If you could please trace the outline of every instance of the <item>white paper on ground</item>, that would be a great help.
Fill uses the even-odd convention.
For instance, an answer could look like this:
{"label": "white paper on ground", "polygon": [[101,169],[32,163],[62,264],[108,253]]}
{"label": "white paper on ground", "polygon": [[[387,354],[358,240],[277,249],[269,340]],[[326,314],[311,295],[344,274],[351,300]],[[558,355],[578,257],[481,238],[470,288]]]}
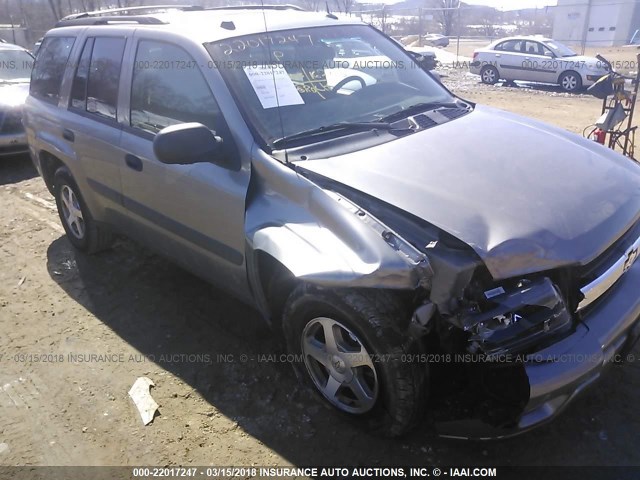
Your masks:
{"label": "white paper on ground", "polygon": [[245,66],[244,70],[253,88],[261,103],[263,109],[273,108],[279,106],[284,106],[304,104],[303,100],[285,69],[281,66],[261,65],[255,66]]}
{"label": "white paper on ground", "polygon": [[141,416],[144,425],[148,424],[153,420],[155,413],[159,407],[150,394],[150,387],[154,385],[153,381],[146,377],[139,377],[135,382],[128,393],[134,402]]}

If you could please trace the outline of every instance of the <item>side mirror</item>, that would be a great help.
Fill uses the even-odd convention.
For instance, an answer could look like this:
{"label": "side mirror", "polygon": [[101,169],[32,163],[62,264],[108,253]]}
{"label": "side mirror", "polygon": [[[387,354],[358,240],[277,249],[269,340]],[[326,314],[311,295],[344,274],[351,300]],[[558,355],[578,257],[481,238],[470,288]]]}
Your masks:
{"label": "side mirror", "polygon": [[222,139],[216,135],[205,126],[199,123],[185,123],[166,127],[155,136],[153,143],[153,151],[160,162],[167,164],[192,164],[202,162],[215,162],[216,158],[221,152]]}
{"label": "side mirror", "polygon": [[556,58],[556,55],[551,51],[546,50],[544,53],[544,56],[551,58]]}

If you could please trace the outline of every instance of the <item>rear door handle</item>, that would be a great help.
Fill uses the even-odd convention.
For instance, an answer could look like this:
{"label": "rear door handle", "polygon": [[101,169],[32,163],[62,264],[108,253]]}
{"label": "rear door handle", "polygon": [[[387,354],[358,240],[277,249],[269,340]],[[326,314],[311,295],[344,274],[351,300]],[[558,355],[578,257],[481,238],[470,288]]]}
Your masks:
{"label": "rear door handle", "polygon": [[75,140],[75,136],[74,132],[68,129],[64,129],[62,133],[62,137],[66,140],[70,142],[74,142]]}
{"label": "rear door handle", "polygon": [[125,157],[125,161],[127,165],[127,166],[136,171],[142,171],[143,169],[143,164],[141,159],[136,156],[131,154],[127,154]]}

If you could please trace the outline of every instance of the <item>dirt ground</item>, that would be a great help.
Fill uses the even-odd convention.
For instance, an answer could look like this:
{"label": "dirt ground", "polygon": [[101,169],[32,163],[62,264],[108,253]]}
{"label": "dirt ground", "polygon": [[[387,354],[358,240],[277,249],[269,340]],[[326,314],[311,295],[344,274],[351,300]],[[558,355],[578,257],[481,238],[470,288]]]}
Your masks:
{"label": "dirt ground", "polygon": [[[640,361],[611,368],[606,377],[581,397],[552,424],[514,439],[484,443],[444,440],[420,427],[408,438],[389,440],[368,436],[298,388],[288,363],[280,362],[278,345],[253,311],[170,263],[127,240],[120,240],[112,251],[89,257],[75,252],[63,234],[52,199],[26,157],[0,161],[0,465],[452,465],[640,465],[639,441]],[[445,82],[464,98],[521,113],[579,132],[597,117],[600,102],[583,95],[566,95],[553,88],[485,86],[463,72],[452,71]],[[146,428],[127,394],[137,377],[146,376],[156,382],[151,394],[160,405],[160,415]]]}

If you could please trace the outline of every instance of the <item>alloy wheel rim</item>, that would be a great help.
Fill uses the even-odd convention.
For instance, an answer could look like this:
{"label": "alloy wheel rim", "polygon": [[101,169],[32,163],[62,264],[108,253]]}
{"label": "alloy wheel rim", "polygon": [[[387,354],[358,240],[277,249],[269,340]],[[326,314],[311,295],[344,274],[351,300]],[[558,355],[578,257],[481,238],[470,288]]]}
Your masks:
{"label": "alloy wheel rim", "polygon": [[564,77],[563,83],[563,87],[567,90],[573,90],[575,89],[577,85],[577,81],[575,77],[576,76],[571,75]]}
{"label": "alloy wheel rim", "polygon": [[67,185],[63,185],[60,193],[61,197],[61,202],[63,217],[68,228],[77,239],[82,240],[85,235],[85,224],[81,208],[77,196],[71,188]]}
{"label": "alloy wheel rim", "polygon": [[372,409],[378,399],[379,385],[376,371],[370,355],[358,337],[340,322],[330,318],[318,317],[309,322],[302,333],[301,344],[305,365],[312,380],[322,395],[331,403],[338,408],[349,413],[362,414]]}
{"label": "alloy wheel rim", "polygon": [[489,69],[487,69],[484,74],[484,78],[486,82],[491,82],[493,81],[495,77],[495,73],[493,70]]}

